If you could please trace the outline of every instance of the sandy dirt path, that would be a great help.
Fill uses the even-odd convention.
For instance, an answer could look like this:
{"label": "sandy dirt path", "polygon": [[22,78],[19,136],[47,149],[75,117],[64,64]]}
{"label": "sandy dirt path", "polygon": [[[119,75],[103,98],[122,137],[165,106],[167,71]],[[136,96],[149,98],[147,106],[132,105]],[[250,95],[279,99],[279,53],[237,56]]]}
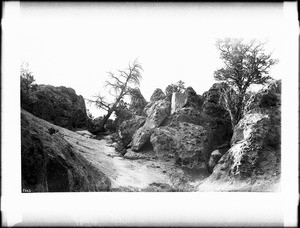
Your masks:
{"label": "sandy dirt path", "polygon": [[72,145],[73,149],[83,156],[95,167],[103,172],[111,181],[111,190],[114,191],[191,191],[194,185],[197,181],[193,183],[189,180],[189,176],[181,169],[175,167],[171,161],[161,161],[155,158],[154,152],[150,150],[143,153],[135,153],[129,150],[123,158],[118,152],[116,152],[108,135],[101,140],[91,139],[65,129],[61,129],[61,132],[65,140]]}

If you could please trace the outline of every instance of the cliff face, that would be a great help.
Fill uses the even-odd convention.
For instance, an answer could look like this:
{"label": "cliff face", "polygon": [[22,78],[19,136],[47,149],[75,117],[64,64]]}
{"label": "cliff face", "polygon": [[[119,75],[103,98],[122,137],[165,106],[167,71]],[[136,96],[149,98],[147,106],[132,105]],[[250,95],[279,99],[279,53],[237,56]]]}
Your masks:
{"label": "cliff face", "polygon": [[212,174],[203,184],[199,186],[199,191],[277,191],[280,187],[280,174],[281,154],[280,150],[281,122],[280,82],[276,82],[263,89],[256,94],[252,95],[246,105],[244,116],[239,122],[235,128],[231,142],[231,147],[223,156],[215,167]]}
{"label": "cliff face", "polygon": [[63,87],[65,86],[56,87],[49,85],[38,85],[36,90],[29,94],[27,98],[22,101],[21,107],[34,115],[50,122],[56,125],[70,129],[85,128],[87,123],[87,119],[86,108],[84,100],[82,96],[76,94],[75,90],[71,88]]}

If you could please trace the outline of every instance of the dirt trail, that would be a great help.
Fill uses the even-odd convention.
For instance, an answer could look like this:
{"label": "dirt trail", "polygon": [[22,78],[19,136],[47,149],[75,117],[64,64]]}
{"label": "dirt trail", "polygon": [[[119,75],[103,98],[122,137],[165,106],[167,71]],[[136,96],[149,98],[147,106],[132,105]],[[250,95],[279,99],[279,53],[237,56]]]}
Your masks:
{"label": "dirt trail", "polygon": [[111,143],[113,143],[108,135],[102,140],[91,139],[65,129],[61,128],[60,131],[66,141],[71,144],[74,149],[88,160],[95,167],[102,171],[111,181],[111,190],[114,191],[194,191],[196,186],[208,175],[206,173],[196,174],[189,173],[179,168],[175,167],[173,161],[169,160],[165,161],[158,160],[155,156],[154,152],[150,149],[141,153],[135,153],[129,150],[123,158],[118,152],[117,153]]}

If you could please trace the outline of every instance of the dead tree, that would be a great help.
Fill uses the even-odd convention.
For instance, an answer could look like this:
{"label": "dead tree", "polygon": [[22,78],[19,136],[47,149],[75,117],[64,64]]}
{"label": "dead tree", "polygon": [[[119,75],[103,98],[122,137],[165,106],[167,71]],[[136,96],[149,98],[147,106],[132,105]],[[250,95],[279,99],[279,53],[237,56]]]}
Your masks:
{"label": "dead tree", "polygon": [[140,84],[142,67],[136,59],[132,64],[129,64],[128,68],[124,70],[118,70],[118,76],[111,72],[108,72],[109,80],[105,81],[105,85],[109,90],[109,94],[114,98],[114,102],[108,102],[105,98],[99,94],[94,96],[95,100],[87,100],[95,105],[99,108],[108,112],[104,117],[101,123],[100,128],[93,132],[94,133],[105,132],[105,125],[112,114],[116,109],[118,105],[123,99],[127,94],[128,96],[133,85],[135,86]]}

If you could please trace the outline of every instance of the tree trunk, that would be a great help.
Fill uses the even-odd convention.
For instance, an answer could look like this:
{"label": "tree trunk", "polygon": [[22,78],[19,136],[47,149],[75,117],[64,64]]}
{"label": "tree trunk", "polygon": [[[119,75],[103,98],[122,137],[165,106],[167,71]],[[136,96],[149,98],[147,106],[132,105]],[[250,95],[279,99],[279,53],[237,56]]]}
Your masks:
{"label": "tree trunk", "polygon": [[236,120],[236,124],[238,124],[238,123],[242,118],[242,116],[244,108],[244,96],[246,95],[242,94],[239,96],[238,106],[237,104],[238,109],[237,107]]}
{"label": "tree trunk", "polygon": [[107,115],[104,116],[104,118],[101,123],[99,131],[101,132],[105,132],[105,125],[110,117],[114,110],[113,108],[108,111]]}

